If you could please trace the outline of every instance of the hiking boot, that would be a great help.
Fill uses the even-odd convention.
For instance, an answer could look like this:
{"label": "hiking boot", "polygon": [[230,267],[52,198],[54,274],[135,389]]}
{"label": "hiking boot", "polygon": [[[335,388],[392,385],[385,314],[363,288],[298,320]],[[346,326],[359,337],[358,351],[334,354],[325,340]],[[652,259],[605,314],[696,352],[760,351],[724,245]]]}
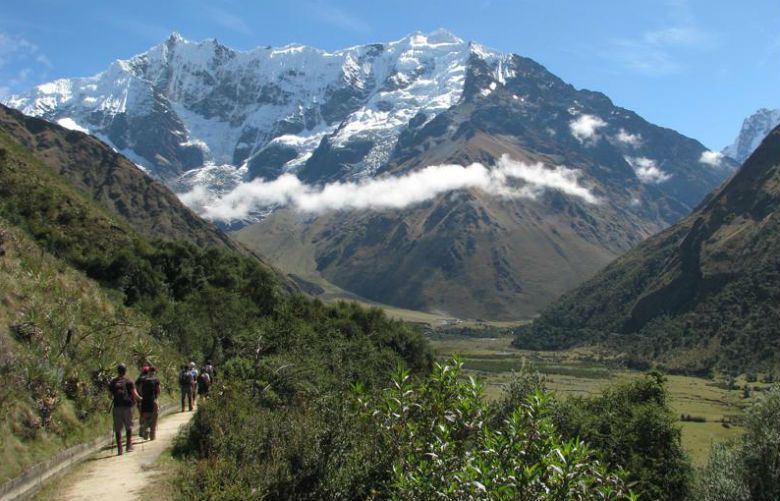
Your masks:
{"label": "hiking boot", "polygon": [[126,448],[125,448],[127,452],[132,452],[134,449],[132,441],[132,434],[130,433],[127,434],[127,439]]}

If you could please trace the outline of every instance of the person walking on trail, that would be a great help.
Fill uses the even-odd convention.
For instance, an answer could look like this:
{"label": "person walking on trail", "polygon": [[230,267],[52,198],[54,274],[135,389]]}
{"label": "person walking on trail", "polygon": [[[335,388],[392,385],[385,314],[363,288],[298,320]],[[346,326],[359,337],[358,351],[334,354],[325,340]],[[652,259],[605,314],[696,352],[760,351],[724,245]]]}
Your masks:
{"label": "person walking on trail", "polygon": [[198,377],[197,384],[197,393],[199,397],[206,397],[209,391],[212,382],[209,374],[204,368]]}
{"label": "person walking on trail", "polygon": [[199,372],[194,361],[191,361],[189,365],[192,375],[192,392],[193,404],[197,403],[197,384]]}
{"label": "person walking on trail", "polygon": [[185,412],[185,400],[188,404],[188,410],[193,411],[193,384],[194,382],[192,372],[187,364],[181,366],[181,370],[179,376],[179,380],[181,395],[181,412]]}
{"label": "person walking on trail", "polygon": [[205,365],[202,370],[202,372],[204,372],[208,373],[210,381],[211,381],[212,385],[216,377],[216,370],[212,364],[211,360],[207,360]]}
{"label": "person walking on trail", "polygon": [[141,400],[140,396],[137,392],[134,382],[126,376],[127,369],[124,363],[117,364],[117,376],[109,384],[109,389],[113,398],[112,403],[112,412],[115,437],[119,455],[123,455],[122,432],[123,427],[126,433],[126,451],[130,453],[133,449],[132,438],[133,415],[132,411],[135,403]]}
{"label": "person walking on trail", "polygon": [[146,374],[139,378],[140,384],[136,383],[142,398],[140,405],[140,435],[145,439],[155,440],[156,436],[157,421],[159,412],[158,399],[160,392],[160,382],[156,375],[156,369],[152,366],[145,366]]}

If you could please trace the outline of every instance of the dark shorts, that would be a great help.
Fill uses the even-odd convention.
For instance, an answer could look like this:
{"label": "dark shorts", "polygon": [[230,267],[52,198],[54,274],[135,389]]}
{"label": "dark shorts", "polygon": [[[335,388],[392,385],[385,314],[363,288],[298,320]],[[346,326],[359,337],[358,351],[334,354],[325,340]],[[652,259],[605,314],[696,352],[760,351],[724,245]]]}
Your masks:
{"label": "dark shorts", "polygon": [[150,398],[146,398],[142,400],[140,407],[140,411],[144,413],[148,413],[153,412],[157,409],[157,405],[156,400]]}
{"label": "dark shorts", "polygon": [[123,428],[128,432],[132,432],[133,424],[133,420],[132,407],[119,407],[115,406],[113,409],[113,421],[115,433],[121,433]]}

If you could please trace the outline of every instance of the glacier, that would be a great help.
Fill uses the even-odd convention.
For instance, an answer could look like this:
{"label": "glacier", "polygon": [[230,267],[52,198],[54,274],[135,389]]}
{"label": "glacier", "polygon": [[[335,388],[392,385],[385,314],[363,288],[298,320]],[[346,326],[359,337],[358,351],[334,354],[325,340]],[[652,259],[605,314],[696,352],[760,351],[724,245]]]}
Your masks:
{"label": "glacier", "polygon": [[348,149],[353,145],[367,145],[363,157],[351,164],[345,180],[357,180],[372,176],[389,157],[402,131],[413,119],[421,126],[457,103],[463,95],[468,62],[477,57],[493,68],[495,81],[501,84],[514,75],[507,55],[464,40],[442,29],[426,34],[418,32],[389,43],[362,45],[331,52],[296,44],[280,47],[259,47],[245,52],[227,48],[214,39],[193,42],[174,32],[167,40],[129,59],[114,61],[105,71],[90,77],[55,80],[4,100],[6,105],[78,130],[91,132],[181,193],[205,185],[215,197],[254,177],[273,178],[300,170],[324,142],[331,149]]}

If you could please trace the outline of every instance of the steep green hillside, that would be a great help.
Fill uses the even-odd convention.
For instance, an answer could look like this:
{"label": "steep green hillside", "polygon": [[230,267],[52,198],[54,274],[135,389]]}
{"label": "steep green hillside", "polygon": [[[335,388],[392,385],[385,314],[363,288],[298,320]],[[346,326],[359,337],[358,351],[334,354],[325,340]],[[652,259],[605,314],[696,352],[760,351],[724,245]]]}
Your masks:
{"label": "steep green hillside", "polygon": [[202,246],[216,246],[233,250],[242,250],[239,246],[211,224],[198,217],[181,203],[175,195],[164,186],[145,174],[131,162],[94,137],[77,131],[72,131],[40,119],[26,116],[15,110],[0,105],[0,130],[25,148],[35,157],[74,186],[126,221],[138,232],[149,238],[161,238],[169,240],[188,240]]}
{"label": "steep green hillside", "polygon": [[[429,368],[431,358],[423,339],[400,322],[388,320],[380,310],[342,304],[330,307],[299,295],[284,294],[276,274],[253,257],[219,247],[204,248],[187,241],[148,240],[117,214],[112,213],[34,157],[26,148],[0,131],[0,225],[4,254],[0,260],[0,372],[6,384],[0,385],[0,451],[4,460],[0,479],[10,477],[62,447],[108,429],[106,384],[113,365],[122,359],[136,366],[150,360],[161,367],[166,387],[175,388],[176,362],[213,358],[218,365],[240,371],[255,371],[282,357],[294,373],[309,378],[331,395],[355,383],[364,383],[402,362],[420,371]],[[281,398],[287,390],[272,380],[262,394]]]}
{"label": "steep green hillside", "polygon": [[532,328],[517,337],[517,346],[540,348],[559,348],[585,343],[601,343],[626,352],[631,361],[643,365],[652,360],[670,368],[698,372],[715,370],[769,372],[780,368],[780,337],[777,331],[780,320],[780,198],[780,129],[775,129],[732,179],[682,222],[648,240],[609,266],[586,284],[565,295],[542,314]]}
{"label": "steep green hillside", "polygon": [[160,367],[165,388],[173,388],[177,351],[168,343],[150,335],[152,323],[147,316],[123,306],[114,293],[105,289],[44,250],[23,232],[10,226],[6,220],[0,218],[0,246],[4,251],[0,259],[0,413],[0,481],[13,477],[32,464],[63,448],[109,431],[107,387],[117,361],[125,360],[133,369],[145,361],[151,361]]}

